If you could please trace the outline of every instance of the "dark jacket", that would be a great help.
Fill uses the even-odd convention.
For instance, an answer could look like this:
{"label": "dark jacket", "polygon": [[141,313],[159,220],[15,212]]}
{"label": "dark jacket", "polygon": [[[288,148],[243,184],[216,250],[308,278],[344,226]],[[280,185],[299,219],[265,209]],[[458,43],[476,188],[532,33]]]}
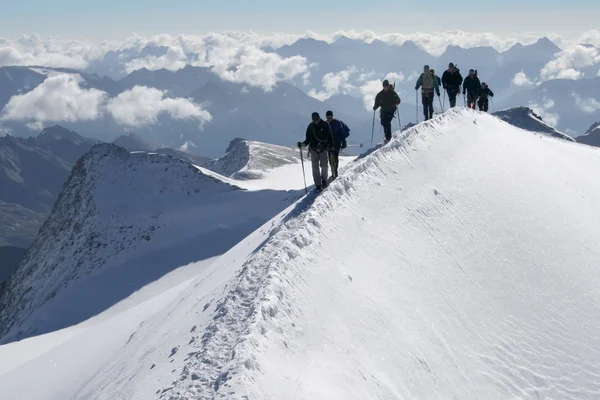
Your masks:
{"label": "dark jacket", "polygon": [[442,84],[444,89],[452,89],[458,93],[460,86],[463,82],[463,78],[458,68],[455,68],[455,71],[452,73],[448,70],[445,71],[442,76]]}
{"label": "dark jacket", "polygon": [[333,136],[329,124],[325,121],[321,120],[316,124],[311,122],[308,126],[306,132],[306,138],[303,144],[308,146],[312,149],[319,153],[325,150],[332,150],[334,145]]}
{"label": "dark jacket", "polygon": [[480,93],[481,89],[481,84],[479,78],[476,76],[470,77],[472,76],[468,76],[464,79],[463,86],[463,93],[468,92],[477,95]]}
{"label": "dark jacket", "polygon": [[349,130],[347,126],[341,121],[334,118],[328,123],[331,129],[334,141],[334,148],[337,150],[341,148],[342,143],[349,135]]}
{"label": "dark jacket", "polygon": [[480,92],[479,93],[479,99],[482,100],[487,100],[489,95],[489,97],[494,97],[494,96],[493,92],[488,88],[490,87],[485,87],[487,88],[482,88]]}
{"label": "dark jacket", "polygon": [[388,113],[393,114],[398,106],[401,102],[401,100],[398,95],[393,89],[389,88],[387,91],[381,90],[377,95],[374,103],[373,110],[376,110],[381,107],[380,114]]}

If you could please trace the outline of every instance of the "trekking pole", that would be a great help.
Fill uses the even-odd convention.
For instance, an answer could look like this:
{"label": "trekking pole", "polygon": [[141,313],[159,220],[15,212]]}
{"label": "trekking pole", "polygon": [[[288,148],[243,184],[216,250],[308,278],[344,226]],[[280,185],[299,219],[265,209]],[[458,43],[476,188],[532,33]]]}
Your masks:
{"label": "trekking pole", "polygon": [[442,113],[444,113],[444,110],[441,99],[438,95],[438,101],[439,99],[440,106],[442,110]]}
{"label": "trekking pole", "polygon": [[463,103],[465,108],[467,106],[466,101],[466,96],[467,95],[463,94]]}
{"label": "trekking pole", "polygon": [[442,108],[442,112],[445,112],[444,105],[445,107],[445,100],[446,94],[446,90],[444,90]]}
{"label": "trekking pole", "polygon": [[399,109],[395,110],[397,111],[398,117],[399,131],[401,135],[402,133],[402,126],[400,116]]}
{"label": "trekking pole", "polygon": [[418,114],[418,92],[419,91],[415,90],[415,94],[416,102],[415,100],[416,110],[416,123],[420,122],[419,121]]}
{"label": "trekking pole", "polygon": [[371,148],[373,145],[373,139],[374,131],[375,115],[375,109],[373,112],[372,132],[371,141]]}
{"label": "trekking pole", "polygon": [[494,108],[493,99],[491,96],[490,99],[492,107],[491,106],[492,110],[492,114],[494,112]]}
{"label": "trekking pole", "polygon": [[301,162],[303,175],[305,188],[305,192],[308,193],[306,182],[305,173],[304,163],[303,159],[303,155],[301,147],[298,149],[300,150]]}

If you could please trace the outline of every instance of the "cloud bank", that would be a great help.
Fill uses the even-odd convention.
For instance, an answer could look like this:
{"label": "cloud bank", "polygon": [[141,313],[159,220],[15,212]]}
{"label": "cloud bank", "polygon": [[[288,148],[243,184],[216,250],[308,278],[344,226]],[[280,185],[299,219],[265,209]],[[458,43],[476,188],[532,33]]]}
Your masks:
{"label": "cloud bank", "polygon": [[101,116],[100,106],[108,99],[106,93],[96,89],[84,89],[80,88],[81,76],[76,74],[58,74],[49,77],[33,90],[25,94],[13,96],[3,109],[0,118],[4,120],[19,120],[34,123],[49,121],[63,121],[72,122],[90,120],[95,120]]}
{"label": "cloud bank", "polygon": [[95,89],[85,89],[80,86],[83,80],[79,74],[60,73],[51,75],[38,86],[30,92],[12,97],[0,113],[0,120],[9,121],[21,121],[27,123],[31,129],[39,129],[46,122],[74,122],[96,120],[105,116],[111,116],[118,124],[130,127],[147,125],[156,123],[159,114],[166,114],[175,119],[189,119],[198,121],[201,125],[212,120],[211,114],[189,100],[181,98],[165,98],[165,93],[159,89],[137,86],[130,90],[126,91],[111,99],[106,92]]}
{"label": "cloud bank", "polygon": [[[539,39],[539,34],[525,33],[502,36],[489,33],[473,33],[457,30],[443,32],[403,34],[395,33],[378,34],[372,31],[339,31],[329,34],[320,34],[310,31],[300,34],[237,32],[211,33],[203,35],[177,35],[161,34],[148,37],[133,35],[122,41],[106,41],[99,43],[82,40],[61,39],[52,37],[44,38],[37,35],[25,35],[16,39],[0,38],[0,65],[37,65],[83,69],[103,62],[104,57],[109,55],[122,63],[124,73],[143,68],[177,70],[188,64],[197,66],[210,67],[223,79],[248,84],[270,90],[278,81],[301,77],[306,81],[310,75],[311,66],[302,56],[283,58],[268,50],[292,43],[301,38],[312,38],[330,43],[343,36],[369,43],[376,40],[399,46],[410,39],[433,55],[440,55],[450,44],[467,48],[481,46],[490,46],[500,51],[506,50],[516,43],[531,44]],[[563,47],[563,51],[540,71],[539,79],[544,80],[560,78],[577,79],[600,73],[600,31],[592,30],[571,41],[555,34],[548,37]],[[344,76],[329,75],[323,82],[323,89],[313,93],[316,98],[324,98],[345,90],[342,82],[337,85],[336,81],[343,80]],[[538,81],[538,76],[529,76],[530,81]],[[584,70],[593,67],[593,74]],[[164,50],[156,53],[156,47]]]}
{"label": "cloud bank", "polygon": [[107,111],[119,124],[131,127],[138,126],[148,125],[156,123],[158,115],[162,113],[168,113],[172,118],[179,119],[195,119],[202,123],[211,121],[212,117],[210,113],[202,109],[197,105],[186,99],[180,98],[165,98],[165,92],[157,89],[140,86],[136,86],[130,90],[123,92],[116,97],[110,100],[106,106]]}

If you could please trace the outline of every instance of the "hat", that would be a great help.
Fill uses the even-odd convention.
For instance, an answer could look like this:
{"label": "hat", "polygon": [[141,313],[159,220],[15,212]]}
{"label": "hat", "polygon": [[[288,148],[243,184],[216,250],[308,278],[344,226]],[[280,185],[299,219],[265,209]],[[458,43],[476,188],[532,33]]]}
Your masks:
{"label": "hat", "polygon": [[333,112],[330,110],[329,110],[326,112],[326,116],[333,116]]}
{"label": "hat", "polygon": [[449,68],[453,68],[454,66],[455,65],[451,62],[450,64],[449,62]]}
{"label": "hat", "polygon": [[388,80],[387,79],[382,82],[383,87],[385,87],[390,85]]}
{"label": "hat", "polygon": [[469,74],[474,74],[475,72],[475,70],[474,69],[470,69],[469,72]]}
{"label": "hat", "polygon": [[312,114],[312,118],[313,120],[317,120],[320,119],[320,116],[318,112],[313,112]]}

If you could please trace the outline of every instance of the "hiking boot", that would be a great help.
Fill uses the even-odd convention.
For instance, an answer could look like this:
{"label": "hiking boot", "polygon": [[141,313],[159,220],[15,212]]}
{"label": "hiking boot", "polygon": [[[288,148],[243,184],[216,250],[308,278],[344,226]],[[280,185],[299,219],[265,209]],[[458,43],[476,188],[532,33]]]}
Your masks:
{"label": "hiking boot", "polygon": [[327,180],[322,180],[322,187],[325,188],[328,186]]}

